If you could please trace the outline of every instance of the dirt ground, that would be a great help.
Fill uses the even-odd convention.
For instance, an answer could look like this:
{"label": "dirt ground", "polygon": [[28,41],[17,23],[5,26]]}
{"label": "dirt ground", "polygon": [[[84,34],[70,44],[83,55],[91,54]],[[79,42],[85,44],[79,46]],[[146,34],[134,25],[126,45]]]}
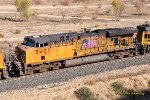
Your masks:
{"label": "dirt ground", "polygon": [[[93,5],[86,8],[82,5],[59,6],[36,5],[31,7],[31,12],[33,11],[37,12],[37,16],[31,17],[28,21],[18,22],[17,22],[12,19],[19,19],[15,6],[11,5],[3,5],[1,6],[0,7],[0,34],[4,34],[4,38],[0,38],[0,41],[10,41],[23,40],[22,36],[33,35],[52,34],[59,33],[77,31],[81,31],[83,27],[84,28],[96,29],[101,28],[125,27],[135,27],[140,24],[142,24],[150,21],[149,15],[150,17],[150,7],[148,4],[144,9],[144,16],[141,16],[137,15],[138,13],[135,8],[129,5],[128,4],[126,8],[123,13],[123,14],[120,19],[120,21],[115,21],[115,18],[110,10],[112,6],[108,5],[104,5],[100,8],[97,8],[97,5]],[[15,34],[16,30],[20,30],[20,34]],[[9,18],[13,20],[9,20],[6,18]]]}
{"label": "dirt ground", "polygon": [[[145,6],[143,11],[145,16],[141,16],[137,15],[138,13],[135,8],[128,4],[122,15],[120,19],[120,21],[116,21],[115,18],[110,10],[111,6],[108,4],[103,5],[100,9],[96,7],[98,6],[96,5],[92,5],[87,8],[85,8],[83,4],[78,5],[60,6],[61,5],[56,6],[40,5],[34,5],[30,8],[32,13],[32,11],[33,11],[37,12],[37,16],[31,17],[28,21],[18,22],[14,21],[17,19],[20,19],[19,15],[16,10],[15,6],[10,4],[11,5],[1,5],[0,8],[0,33],[5,37],[0,37],[0,43],[1,43],[5,44],[0,46],[2,48],[6,48],[6,45],[8,48],[8,43],[5,42],[9,42],[14,46],[23,41],[24,37],[24,36],[39,35],[48,34],[52,34],[68,32],[72,32],[76,31],[79,32],[83,30],[83,28],[89,28],[93,30],[96,29],[108,28],[121,27],[135,27],[142,24],[146,22],[150,22],[150,7],[148,3],[146,7]],[[18,29],[20,32],[19,34],[15,34]],[[15,42],[18,41],[20,42]],[[2,50],[5,51],[7,50]]]}
{"label": "dirt ground", "polygon": [[[28,21],[18,22],[17,23],[16,19],[20,19],[19,14],[18,14],[14,5],[12,5],[12,0],[0,0],[1,5],[0,6],[0,34],[5,36],[0,38],[0,44],[1,42],[0,49],[1,47],[5,53],[7,48],[8,51],[8,41],[13,45],[20,43],[16,41],[22,41],[25,35],[26,36],[32,35],[53,34],[67,32],[71,32],[75,31],[80,32],[84,28],[96,29],[103,28],[129,27],[135,27],[141,24],[150,22],[150,4],[146,4],[143,8],[142,12],[145,12],[143,16],[138,15],[137,9],[128,3],[119,21],[116,21],[111,10],[110,2],[105,2],[99,9],[97,3],[93,3],[87,8],[82,4],[75,4],[77,5],[70,4],[69,6],[53,5],[54,4],[48,5],[47,2],[43,3],[45,5],[34,5],[30,8],[31,12],[36,12],[38,16],[31,17]],[[118,99],[123,96],[116,95],[111,86],[112,83],[118,81],[122,83],[126,88],[135,90],[140,91],[147,89],[149,89],[150,77],[150,65],[143,65],[141,66],[135,66],[122,70],[108,72],[100,74],[77,78],[64,83],[56,84],[56,86],[48,85],[41,86],[34,88],[20,90],[8,92],[0,93],[0,100],[77,100],[74,94],[74,91],[79,88],[85,86],[90,88],[99,98],[99,100],[114,100]],[[21,30],[19,34],[15,34],[17,30]],[[52,0],[46,0],[49,1],[54,1]]]}
{"label": "dirt ground", "polygon": [[[122,83],[125,88],[135,90],[137,94],[134,95],[137,96],[142,95],[143,97],[144,98],[144,92],[141,92],[146,89],[150,89],[150,65],[142,65],[140,66],[132,66],[132,67],[120,70],[102,73],[102,74],[91,75],[83,77],[79,77],[75,79],[70,80],[69,82],[59,83],[54,86],[51,84],[44,85],[33,88],[28,88],[20,90],[12,91],[8,92],[0,93],[0,96],[1,100],[78,100],[75,95],[74,92],[76,90],[80,88],[81,87],[86,87],[90,88],[93,93],[98,97],[98,100],[129,100],[127,99],[120,99],[127,96],[115,94],[115,92],[112,87],[111,84],[115,82],[119,82]],[[141,100],[148,100],[148,97],[147,99],[146,98],[144,99]]]}
{"label": "dirt ground", "polygon": [[[142,10],[144,14],[143,16],[139,16],[137,11],[135,7],[134,7],[128,3],[127,2],[126,7],[121,17],[120,16],[120,21],[116,21],[111,9],[112,9],[110,3],[105,1],[102,5],[101,8],[98,8],[98,4],[94,3],[93,3],[87,7],[85,7],[82,3],[80,4],[74,4],[76,5],[70,4],[69,6],[65,6],[57,5],[56,6],[50,5],[35,5],[31,6],[30,11],[32,12],[36,12],[37,16],[32,17],[27,20],[27,21],[18,22],[15,20],[21,19],[18,14],[16,10],[16,7],[10,3],[8,3],[13,1],[9,0],[4,2],[6,4],[0,5],[0,35],[1,35],[5,36],[3,37],[0,36],[0,43],[4,45],[0,45],[0,47],[4,53],[9,51],[7,50],[11,50],[8,47],[8,42],[11,43],[12,47],[16,46],[17,45],[23,41],[25,35],[26,36],[37,35],[50,34],[54,34],[68,32],[75,32],[73,31],[81,32],[84,28],[88,28],[93,30],[96,29],[108,28],[121,27],[135,27],[144,23],[149,22],[150,22],[150,4],[146,4],[146,5],[143,10]],[[16,34],[16,31],[20,31],[19,34]]]}
{"label": "dirt ground", "polygon": [[[0,36],[1,34],[5,37],[0,37],[0,43],[4,45],[0,45],[0,47],[4,52],[9,50],[7,41],[8,42],[10,43],[14,46],[23,41],[25,35],[26,36],[37,35],[50,34],[54,34],[68,32],[75,32],[73,31],[81,32],[84,28],[88,28],[93,30],[96,29],[108,28],[121,27],[135,27],[146,22],[150,22],[150,5],[148,4],[144,7],[144,11],[143,9],[144,14],[143,16],[139,16],[137,11],[136,8],[128,4],[125,6],[127,6],[122,15],[120,18],[120,21],[116,21],[111,10],[111,6],[110,3],[104,2],[104,5],[100,8],[99,9],[97,4],[93,4],[89,5],[86,9],[83,4],[79,4],[66,6],[56,5],[58,6],[46,5],[35,5],[31,6],[30,11],[33,12],[35,11],[37,14],[37,16],[32,17],[27,20],[27,21],[18,22],[15,20],[21,19],[18,14],[14,5],[10,4],[0,5]],[[15,34],[19,29],[20,33],[19,34]]]}

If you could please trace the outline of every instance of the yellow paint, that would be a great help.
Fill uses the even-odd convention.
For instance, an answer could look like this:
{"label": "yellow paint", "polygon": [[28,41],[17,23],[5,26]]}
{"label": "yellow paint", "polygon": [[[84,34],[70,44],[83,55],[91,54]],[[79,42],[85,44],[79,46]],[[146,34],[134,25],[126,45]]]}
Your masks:
{"label": "yellow paint", "polygon": [[2,52],[0,50],[0,69],[3,69],[4,67],[4,58]]}
{"label": "yellow paint", "polygon": [[[150,45],[150,32],[145,32],[147,31],[143,32],[142,37],[142,44],[146,45]],[[147,35],[147,37],[144,36]]]}
{"label": "yellow paint", "polygon": [[[87,37],[81,38],[81,39],[74,42],[75,43],[70,43],[66,45],[67,44],[63,45],[62,43],[55,45],[54,43],[52,46],[42,47],[29,47],[21,45],[17,47],[21,50],[17,50],[19,51],[18,54],[23,55],[23,51],[26,52],[25,55],[25,57],[23,61],[25,61],[26,64],[41,63],[39,62],[53,61],[57,60],[73,58],[75,55],[75,51],[77,52],[77,56],[84,56],[89,54],[98,53],[109,51],[111,51],[118,48],[121,49],[121,48],[125,48],[127,46],[124,46],[118,43],[118,45],[115,45],[114,42],[114,38],[118,38],[118,41],[122,41],[124,38],[129,47],[130,46],[133,46],[133,43],[128,43],[131,41],[133,41],[132,35],[123,37],[122,36],[116,37],[109,37],[107,38],[103,36],[94,36],[91,38]],[[84,40],[87,39],[89,41],[96,41],[96,45],[93,47],[83,47],[83,40]]]}

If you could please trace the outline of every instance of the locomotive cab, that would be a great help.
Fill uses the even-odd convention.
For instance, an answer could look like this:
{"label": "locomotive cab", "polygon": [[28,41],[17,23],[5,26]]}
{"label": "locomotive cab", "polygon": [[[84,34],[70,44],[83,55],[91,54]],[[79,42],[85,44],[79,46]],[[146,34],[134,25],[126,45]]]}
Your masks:
{"label": "locomotive cab", "polygon": [[139,36],[138,37],[140,42],[142,42],[142,44],[146,44],[144,45],[150,44],[150,24],[146,24],[138,26],[137,27],[139,32]]}
{"label": "locomotive cab", "polygon": [[20,61],[26,64],[31,64],[40,62],[42,60],[44,61],[48,55],[46,55],[45,51],[46,53],[48,48],[48,44],[49,38],[47,37],[42,37],[44,38],[36,37],[37,38],[31,37],[26,37],[25,36],[24,41],[21,45],[17,46],[16,50],[17,56],[19,60]]}
{"label": "locomotive cab", "polygon": [[142,44],[144,51],[144,52],[148,53],[146,52],[150,52],[150,24],[145,24],[143,25],[137,26],[138,30],[138,41]]}

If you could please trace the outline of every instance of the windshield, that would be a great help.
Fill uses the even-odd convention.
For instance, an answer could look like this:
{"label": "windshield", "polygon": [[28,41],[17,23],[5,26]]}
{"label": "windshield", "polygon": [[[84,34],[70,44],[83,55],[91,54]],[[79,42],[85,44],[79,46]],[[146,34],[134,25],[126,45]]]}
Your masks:
{"label": "windshield", "polygon": [[35,42],[31,41],[27,41],[26,44],[26,46],[29,46],[34,47],[35,46]]}

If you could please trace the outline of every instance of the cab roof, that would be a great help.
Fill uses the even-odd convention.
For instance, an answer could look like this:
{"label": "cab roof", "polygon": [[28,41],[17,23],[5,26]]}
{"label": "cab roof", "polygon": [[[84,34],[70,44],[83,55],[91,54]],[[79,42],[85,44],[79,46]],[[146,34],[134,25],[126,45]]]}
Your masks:
{"label": "cab roof", "polygon": [[139,32],[148,31],[150,32],[150,24],[142,24],[144,25],[140,25],[136,27],[138,28]]}

